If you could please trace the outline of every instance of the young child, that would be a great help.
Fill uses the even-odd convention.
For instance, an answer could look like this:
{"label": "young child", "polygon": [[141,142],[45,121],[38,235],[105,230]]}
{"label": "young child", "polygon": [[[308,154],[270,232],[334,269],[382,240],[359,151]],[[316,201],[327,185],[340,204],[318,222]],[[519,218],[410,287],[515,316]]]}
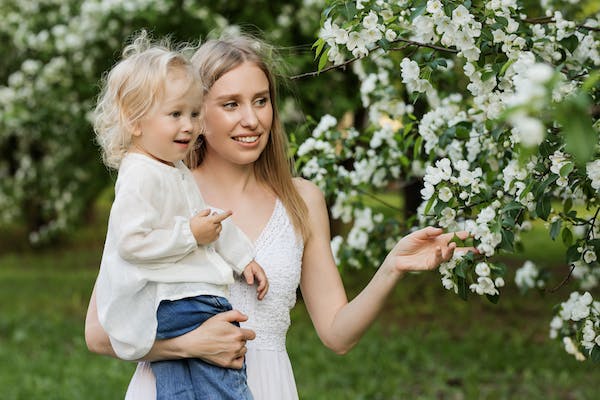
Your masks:
{"label": "young child", "polygon": [[[269,288],[264,271],[253,259],[254,248],[247,237],[232,223],[227,220],[231,212],[211,213],[206,207],[192,175],[182,161],[196,141],[199,134],[202,90],[200,79],[182,52],[169,49],[168,45],[151,42],[143,31],[123,52],[123,57],[106,76],[96,109],[94,128],[107,166],[118,169],[114,200],[109,218],[107,235],[96,289],[99,321],[109,335],[114,350],[120,358],[131,360],[143,357],[151,348],[155,340],[178,336],[194,329],[211,316],[232,309],[227,299],[229,284],[234,282],[232,270],[243,275],[248,283],[257,282],[258,298],[262,299]],[[157,399],[252,399],[246,382],[245,369],[239,370],[220,368],[197,359],[153,362],[151,366],[156,377]]]}

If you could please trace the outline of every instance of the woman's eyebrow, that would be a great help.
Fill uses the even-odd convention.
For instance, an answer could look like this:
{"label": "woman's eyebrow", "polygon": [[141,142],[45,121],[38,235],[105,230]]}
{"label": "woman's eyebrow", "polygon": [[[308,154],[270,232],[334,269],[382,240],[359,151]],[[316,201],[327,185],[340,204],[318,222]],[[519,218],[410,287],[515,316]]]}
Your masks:
{"label": "woman's eyebrow", "polygon": [[[214,98],[215,101],[220,101],[229,99],[233,99],[237,98],[242,97],[242,95],[238,93],[232,93],[228,94],[224,94],[220,96]],[[270,91],[269,90],[265,90],[257,93],[253,95],[253,98],[258,97],[266,97],[270,95]]]}

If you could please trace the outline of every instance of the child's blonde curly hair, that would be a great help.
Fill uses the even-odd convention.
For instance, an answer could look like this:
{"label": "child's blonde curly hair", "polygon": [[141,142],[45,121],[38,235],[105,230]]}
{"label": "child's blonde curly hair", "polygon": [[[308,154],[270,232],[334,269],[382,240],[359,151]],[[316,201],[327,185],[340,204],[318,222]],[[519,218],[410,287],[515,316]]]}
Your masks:
{"label": "child's blonde curly hair", "polygon": [[94,113],[94,129],[97,141],[101,148],[104,163],[109,167],[118,169],[121,161],[130,147],[133,131],[136,125],[160,99],[164,94],[166,81],[169,73],[175,69],[183,71],[191,82],[198,79],[198,75],[192,67],[186,54],[191,51],[191,47],[183,45],[176,49],[172,48],[169,40],[165,38],[158,42],[152,41],[147,32],[143,30],[133,38],[130,44],[124,48],[121,59],[103,78],[101,84],[101,90]]}

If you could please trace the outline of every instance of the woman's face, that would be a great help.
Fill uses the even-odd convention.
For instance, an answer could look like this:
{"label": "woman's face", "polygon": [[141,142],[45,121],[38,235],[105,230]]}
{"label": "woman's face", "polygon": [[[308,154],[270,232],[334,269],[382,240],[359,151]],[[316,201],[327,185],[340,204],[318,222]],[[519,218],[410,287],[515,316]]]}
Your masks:
{"label": "woman's face", "polygon": [[204,99],[204,132],[207,145],[206,157],[217,156],[239,165],[245,165],[256,161],[266,146],[268,142],[273,119],[273,110],[270,96],[268,79],[262,70],[255,64],[251,62],[245,62],[228,71],[217,80],[210,89]]}

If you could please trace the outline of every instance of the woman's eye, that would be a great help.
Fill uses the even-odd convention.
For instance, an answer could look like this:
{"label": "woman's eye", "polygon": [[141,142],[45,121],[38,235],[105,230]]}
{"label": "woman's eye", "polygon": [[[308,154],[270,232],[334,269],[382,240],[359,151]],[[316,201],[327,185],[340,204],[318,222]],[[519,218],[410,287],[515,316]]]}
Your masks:
{"label": "woman's eye", "polygon": [[236,107],[237,105],[237,103],[235,102],[229,102],[227,103],[226,103],[222,106],[226,109],[232,109]]}
{"label": "woman's eye", "polygon": [[257,99],[255,103],[259,106],[263,106],[267,104],[268,100],[267,98],[261,98]]}

